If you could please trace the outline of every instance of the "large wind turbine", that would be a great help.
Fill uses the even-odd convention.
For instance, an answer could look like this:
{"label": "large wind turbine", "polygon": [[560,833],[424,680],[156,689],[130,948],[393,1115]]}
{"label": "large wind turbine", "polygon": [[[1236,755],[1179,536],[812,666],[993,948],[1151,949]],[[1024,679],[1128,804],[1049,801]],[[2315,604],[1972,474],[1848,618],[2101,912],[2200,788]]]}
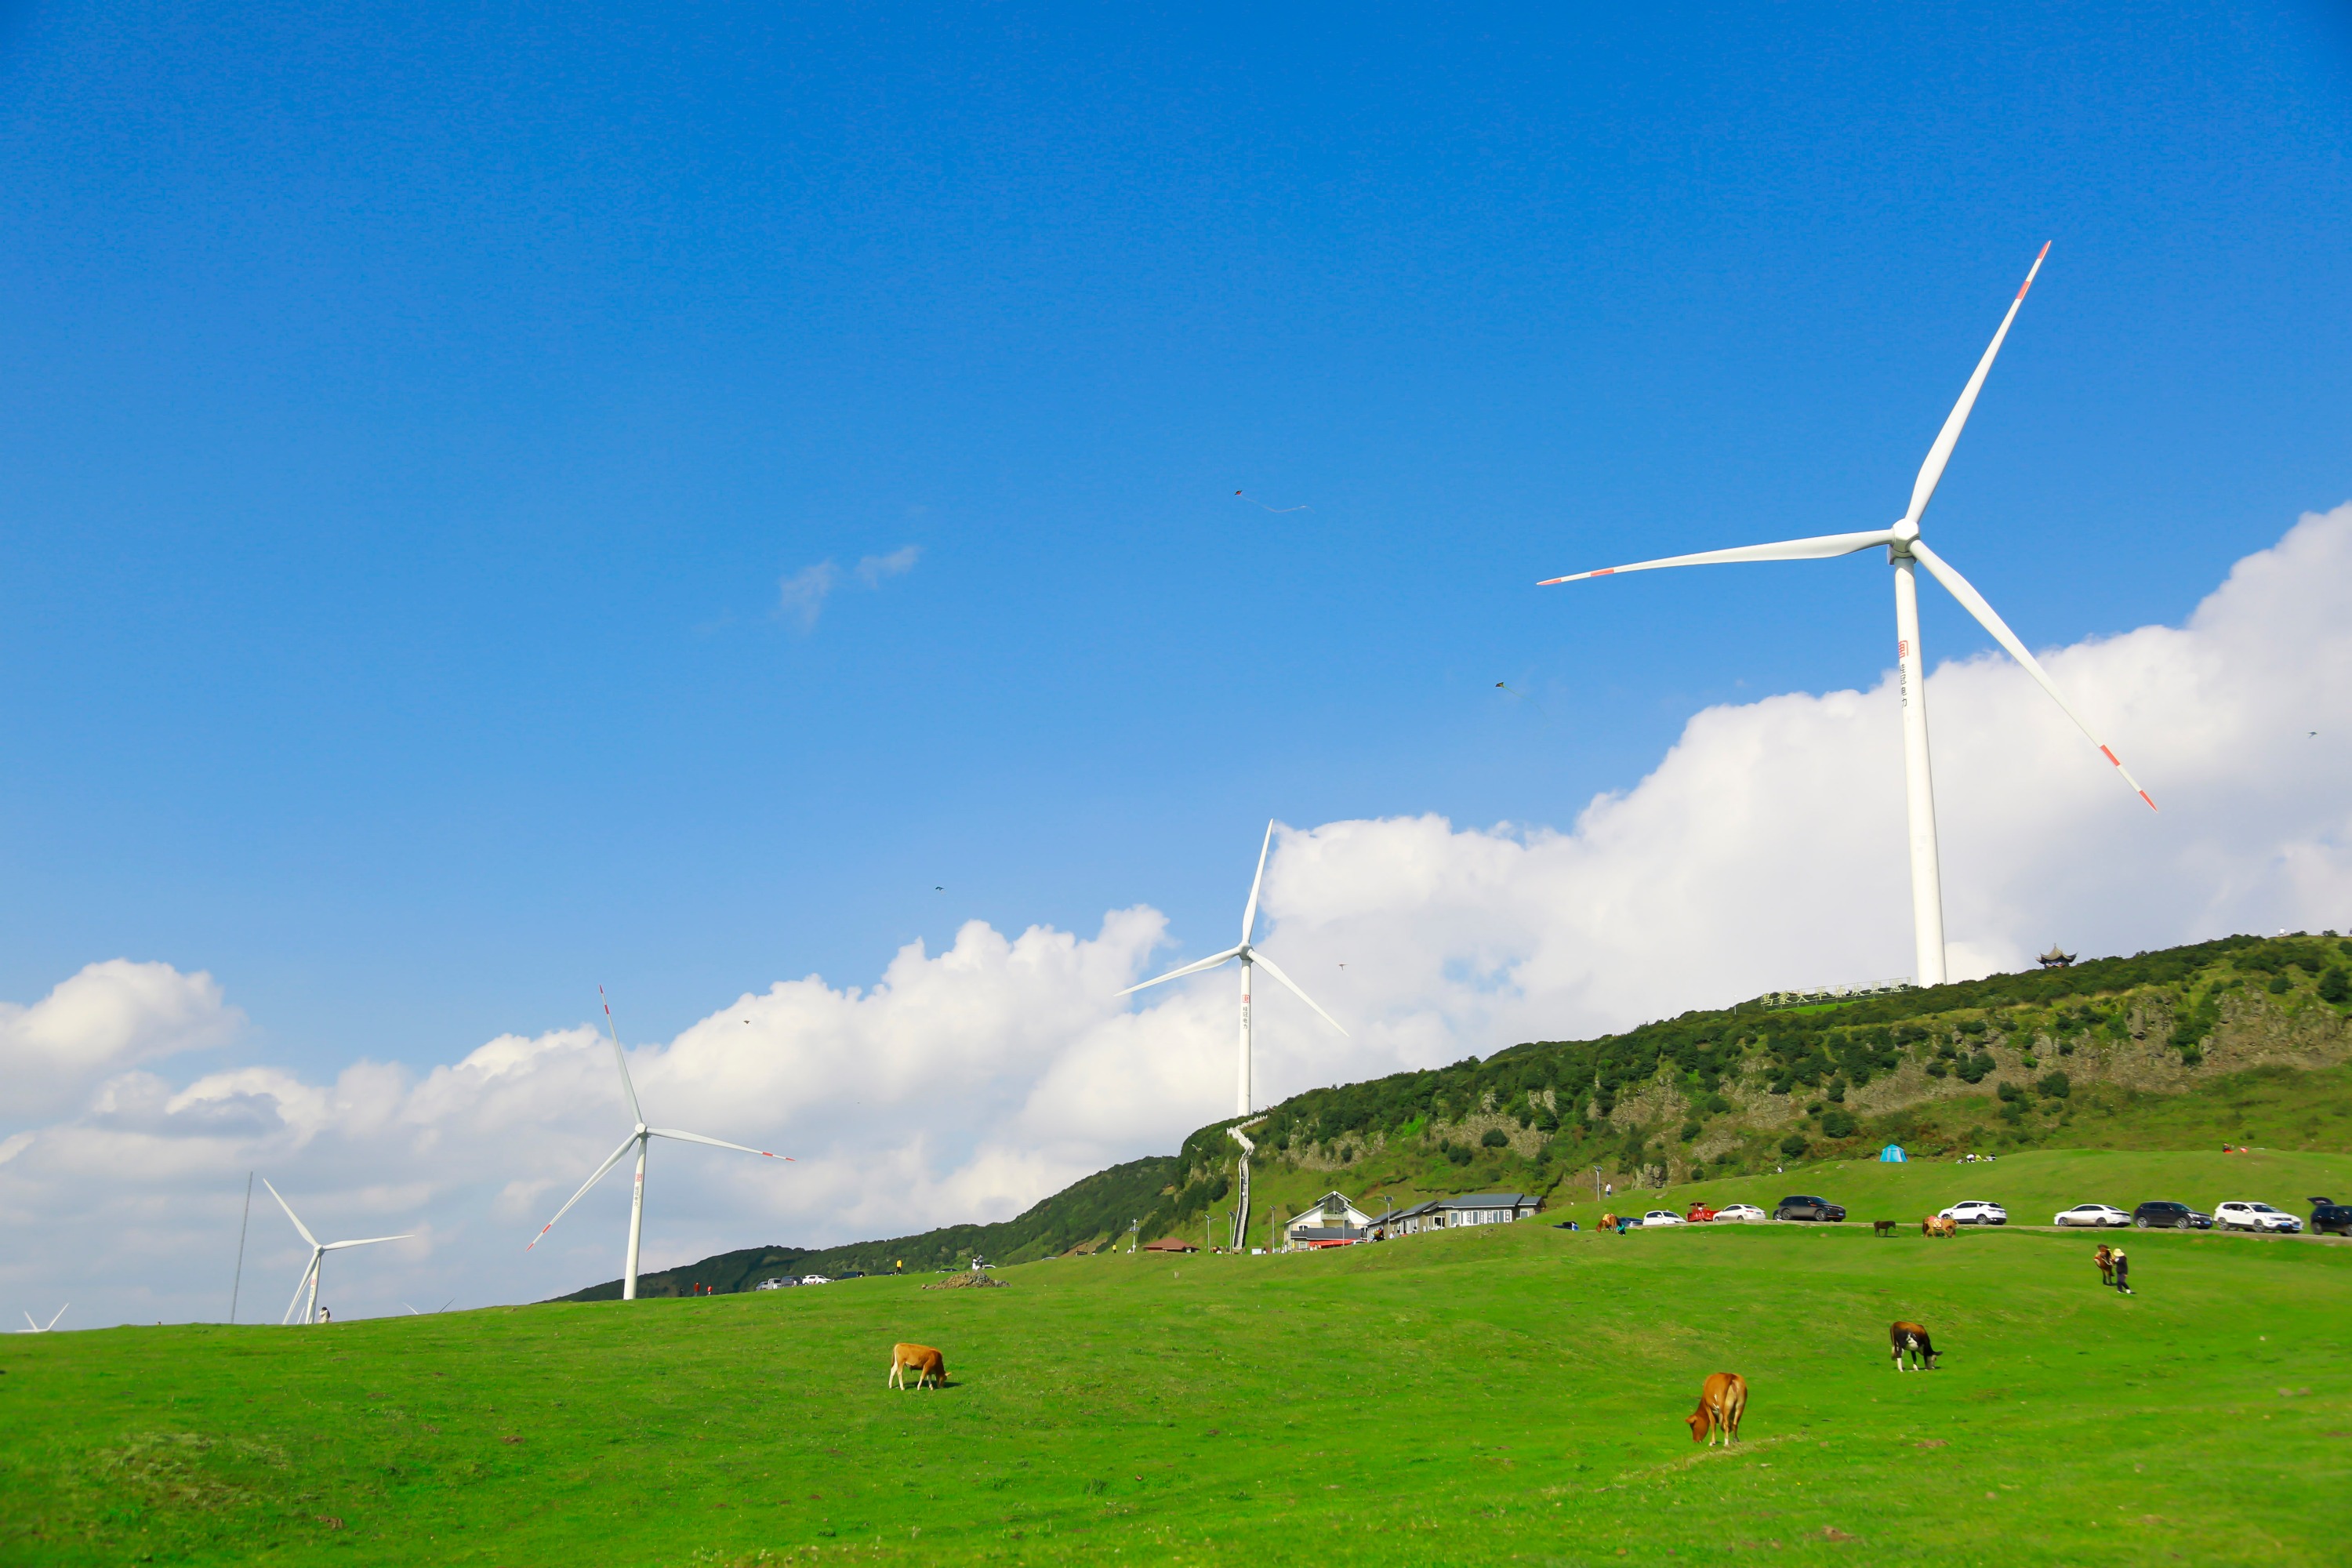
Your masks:
{"label": "large wind turbine", "polygon": [[401,1236],[320,1243],[265,1177],[264,1184],[280,1205],[303,1238],[312,1248],[311,1256],[280,1324],[291,1323],[299,1308],[305,1323],[316,1322],[319,1279],[323,1256],[327,1252],[411,1237],[415,1233],[405,1233]]}
{"label": "large wind turbine", "polygon": [[2156,804],[2068,701],[2032,654],[1976,589],[1920,538],[1920,523],[1988,374],[2050,246],[2046,242],[1921,466],[1906,514],[1889,529],[1818,537],[1663,558],[1549,579],[1540,586],[1654,568],[1717,563],[1829,558],[1885,545],[1894,572],[1898,662],[1918,984],[1940,984],[1947,977],[1938,860],[1925,699],[1925,666],[1918,628],[1915,563],[1926,567],[2035,679],[2153,811]]}
{"label": "large wind turbine", "polygon": [[[1274,824],[1270,820],[1243,919],[1241,941],[1237,945],[1120,992],[1123,996],[1146,988],[1212,969],[1237,957],[1240,962],[1240,985],[1237,1114],[1246,1118],[1253,1110],[1252,1067],[1251,975],[1253,964],[1261,965],[1345,1037],[1348,1033],[1269,959],[1252,946],[1254,925]],[[1234,1219],[1234,1247],[1244,1245],[1248,1205],[1249,1142],[1235,1130],[1230,1130],[1244,1148],[1240,1160],[1240,1191]]]}
{"label": "large wind turbine", "polygon": [[42,1333],[52,1331],[57,1321],[60,1320],[64,1312],[70,1306],[69,1302],[61,1307],[58,1310],[46,1325],[37,1322],[28,1311],[24,1314],[28,1326],[27,1330],[16,1331],[34,1333]]}
{"label": "large wind turbine", "polygon": [[631,1081],[606,998],[604,1005],[625,1095],[635,1124],[631,1136],[605,1160],[525,1248],[529,1252],[593,1186],[634,1148],[636,1159],[623,1285],[623,1300],[636,1298],[647,1147],[652,1137],[657,1136],[723,1148],[790,1162],[790,1158],[688,1131],[649,1127],[645,1121]]}

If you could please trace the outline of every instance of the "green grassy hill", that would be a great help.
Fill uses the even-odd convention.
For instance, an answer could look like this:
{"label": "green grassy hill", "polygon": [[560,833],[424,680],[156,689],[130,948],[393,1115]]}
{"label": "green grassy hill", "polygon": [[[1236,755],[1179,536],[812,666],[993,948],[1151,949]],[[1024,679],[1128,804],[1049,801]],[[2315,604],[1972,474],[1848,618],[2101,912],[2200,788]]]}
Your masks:
{"label": "green grassy hill", "polygon": [[[1565,1203],[1594,1179],[1645,1194],[1862,1159],[1895,1141],[1926,1162],[2056,1148],[2217,1149],[2224,1142],[2285,1150],[2352,1150],[2352,943],[2333,936],[2244,937],[1832,1005],[1772,1011],[1759,1003],[1684,1016],[1593,1041],[1528,1043],[1444,1068],[1306,1092],[1252,1120],[1258,1144],[1250,1241],[1336,1188],[1376,1213],[1432,1196],[1498,1190],[1532,1192]],[[645,1295],[741,1290],[773,1274],[951,1268],[975,1254],[1011,1263],[1123,1243],[1133,1223],[1146,1240],[1169,1232],[1197,1241],[1229,1237],[1237,1150],[1219,1122],[1192,1134],[1175,1156],[1130,1163],[1086,1179],[1010,1221],[819,1249],[772,1247],[734,1251],[641,1280]],[[617,1279],[564,1299],[617,1299]]]}
{"label": "green grassy hill", "polygon": [[[12,1563],[749,1564],[830,1562],[1474,1564],[1528,1563],[2325,1563],[2341,1561],[2352,1393],[2352,1243],[2134,1232],[2136,1298],[2098,1289],[2084,1237],[2014,1231],[1881,1240],[1856,1227],[1712,1226],[1616,1237],[1523,1222],[1320,1254],[1161,1258],[1112,1253],[1004,1268],[1005,1289],[924,1291],[916,1279],[867,1279],[813,1290],[509,1309],[307,1328],[129,1328],[0,1341],[0,1560]],[[2346,1156],[2039,1151],[1986,1166],[1822,1167],[1821,1188],[1913,1214],[1951,1182],[2021,1205],[2151,1189],[2196,1197],[2344,1182]],[[1743,1443],[1733,1452],[1697,1449],[1682,1423],[1706,1373],[1733,1369],[1752,1384]],[[952,1376],[944,1393],[885,1390],[887,1346],[903,1338],[942,1347]],[[1927,1323],[1947,1358],[1930,1375],[1889,1370],[1885,1325],[1897,1315]]]}

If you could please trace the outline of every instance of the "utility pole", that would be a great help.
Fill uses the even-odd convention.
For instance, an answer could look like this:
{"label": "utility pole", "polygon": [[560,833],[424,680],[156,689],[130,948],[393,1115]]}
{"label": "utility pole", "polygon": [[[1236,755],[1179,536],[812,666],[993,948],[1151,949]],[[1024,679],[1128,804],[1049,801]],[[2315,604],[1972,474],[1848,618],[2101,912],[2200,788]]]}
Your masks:
{"label": "utility pole", "polygon": [[241,1288],[242,1254],[245,1249],[247,1227],[249,1224],[250,1193],[255,1173],[249,1171],[245,1198],[244,1215],[241,1220],[239,1244],[236,1258],[236,1270],[233,1280],[232,1306],[229,1322],[233,1325],[236,1320],[238,1298]]}

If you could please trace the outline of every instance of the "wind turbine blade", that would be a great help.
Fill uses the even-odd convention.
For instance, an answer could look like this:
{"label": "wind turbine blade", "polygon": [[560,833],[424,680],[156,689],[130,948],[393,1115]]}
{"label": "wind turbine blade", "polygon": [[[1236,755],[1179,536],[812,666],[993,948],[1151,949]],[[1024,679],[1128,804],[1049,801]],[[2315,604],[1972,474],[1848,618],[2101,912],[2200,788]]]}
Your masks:
{"label": "wind turbine blade", "polygon": [[1347,1037],[1348,1031],[1303,992],[1304,991],[1261,952],[1253,952],[1252,962],[1265,970],[1303,1001],[1319,1016]]}
{"label": "wind turbine blade", "polygon": [[603,1163],[572,1196],[557,1213],[525,1248],[530,1251],[577,1202],[611,1169],[634,1148],[637,1142],[637,1135],[634,1133]]}
{"label": "wind turbine blade", "polygon": [[645,1120],[626,1068],[625,1059],[609,1006],[609,1002],[600,984],[599,992],[605,1014],[618,1068],[634,1121],[642,1125]]}
{"label": "wind turbine blade", "polygon": [[1930,449],[1916,478],[1910,504],[1901,527],[1906,533],[1916,531],[1937,486],[1965,424],[2013,321],[2051,246],[2045,242],[1999,328]]}
{"label": "wind turbine blade", "polygon": [[406,1233],[397,1236],[341,1241],[322,1245],[320,1251],[341,1249],[367,1245],[372,1245],[393,1240],[413,1238],[415,1233]]}
{"label": "wind turbine blade", "polygon": [[1116,994],[1123,996],[1159,984],[1213,968],[1239,954],[1244,950],[1238,945],[1212,956],[1180,967],[1155,978],[1127,988]]}
{"label": "wind turbine blade", "polygon": [[265,1177],[262,1183],[278,1203],[305,1241],[314,1247],[318,1245],[315,1238],[295,1214],[283,1197],[278,1194]]}
{"label": "wind turbine blade", "polygon": [[60,1321],[65,1310],[69,1309],[69,1302],[60,1308],[45,1327],[44,1331],[53,1331],[57,1321]]}
{"label": "wind turbine blade", "polygon": [[281,1327],[290,1323],[296,1310],[301,1304],[305,1291],[318,1269],[323,1254],[314,1244],[314,1249],[309,1264],[298,1283],[294,1296],[281,1320]]}
{"label": "wind turbine blade", "polygon": [[1242,946],[1247,946],[1251,940],[1264,872],[1275,824],[1270,819],[1262,847],[1261,855],[1245,909],[1240,941]]}
{"label": "wind turbine blade", "polygon": [[2111,763],[2135,793],[2155,811],[2157,805],[2114,753],[2069,703],[2053,679],[1971,584],[1920,541],[1913,540],[1907,548],[1999,642],[2024,668]]}
{"label": "wind turbine blade", "polygon": [[1845,533],[1727,549],[1657,559],[1561,576],[1538,582],[1538,586],[1654,569],[1709,564],[1830,558],[1895,542],[1893,531],[1879,530],[1864,532]]}
{"label": "wind turbine blade", "polygon": [[423,1315],[416,1310],[411,1304],[407,1303],[404,1300],[402,1304],[405,1310],[409,1311],[411,1315]]}
{"label": "wind turbine blade", "polygon": [[40,1324],[31,1317],[29,1311],[24,1311],[24,1315],[28,1325],[27,1331],[36,1333],[45,1331]]}
{"label": "wind turbine blade", "polygon": [[667,1138],[701,1143],[709,1145],[748,1152],[772,1159],[782,1159],[790,1163],[793,1157],[777,1155],[770,1152],[759,1150],[683,1131],[648,1128],[649,1133]]}

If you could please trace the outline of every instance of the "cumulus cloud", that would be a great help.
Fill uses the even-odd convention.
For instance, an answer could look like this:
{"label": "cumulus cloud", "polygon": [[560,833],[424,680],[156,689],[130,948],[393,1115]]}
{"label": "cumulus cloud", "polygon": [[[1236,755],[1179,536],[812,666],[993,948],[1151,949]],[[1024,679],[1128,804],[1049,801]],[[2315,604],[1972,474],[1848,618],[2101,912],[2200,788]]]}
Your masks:
{"label": "cumulus cloud", "polygon": [[[1351,1029],[1343,1038],[1276,986],[1257,987],[1261,1097],[1485,1053],[1522,1039],[1581,1036],[1783,985],[1902,974],[1912,958],[1896,709],[1885,679],[1869,690],[1787,694],[1699,712],[1647,778],[1591,801],[1571,824],[1459,827],[1436,816],[1345,821],[1280,832],[1263,894],[1267,949]],[[33,1005],[0,1007],[0,1061],[53,1096],[0,1140],[0,1205],[18,1239],[0,1273],[15,1293],[89,1303],[90,1321],[221,1314],[245,1170],[269,1173],[321,1235],[422,1230],[420,1240],[337,1257],[326,1296],[343,1316],[456,1294],[467,1302],[549,1296],[617,1272],[628,1183],[614,1175],[528,1258],[521,1244],[629,1131],[608,1047],[587,1023],[488,1040],[461,1060],[423,1069],[361,1060],[325,1083],[253,1065],[173,1078],[170,1058],[233,1040],[238,1019],[209,976],[120,962],[91,966]],[[648,1183],[647,1268],[745,1244],[840,1240],[1012,1214],[1079,1174],[1174,1142],[1230,1107],[1235,979],[1230,969],[1174,984],[1135,1007],[1115,999],[1171,938],[1157,911],[1112,910],[1092,935],[967,923],[945,950],[901,949],[870,985],[781,980],[628,1057],[649,1121],[793,1154],[791,1166],[678,1143],[656,1143]],[[2352,732],[2352,636],[2339,611],[2352,572],[2352,506],[2304,519],[2275,548],[2250,557],[2186,620],[2049,651],[2045,663],[2164,804],[2148,814],[2023,674],[1999,655],[1945,664],[1928,682],[1949,928],[1957,972],[2016,967],[2053,939],[2089,952],[2126,952],[2240,930],[2352,924],[2352,806],[2341,789]],[[257,1210],[247,1278],[289,1289],[306,1254],[275,1209]]]}
{"label": "cumulus cloud", "polygon": [[226,1043],[244,1023],[242,1013],[224,1004],[220,988],[209,973],[183,974],[166,963],[116,959],[87,965],[30,1006],[0,1001],[0,1075],[8,1082],[11,1120],[49,1109],[110,1071],[199,1047]]}

